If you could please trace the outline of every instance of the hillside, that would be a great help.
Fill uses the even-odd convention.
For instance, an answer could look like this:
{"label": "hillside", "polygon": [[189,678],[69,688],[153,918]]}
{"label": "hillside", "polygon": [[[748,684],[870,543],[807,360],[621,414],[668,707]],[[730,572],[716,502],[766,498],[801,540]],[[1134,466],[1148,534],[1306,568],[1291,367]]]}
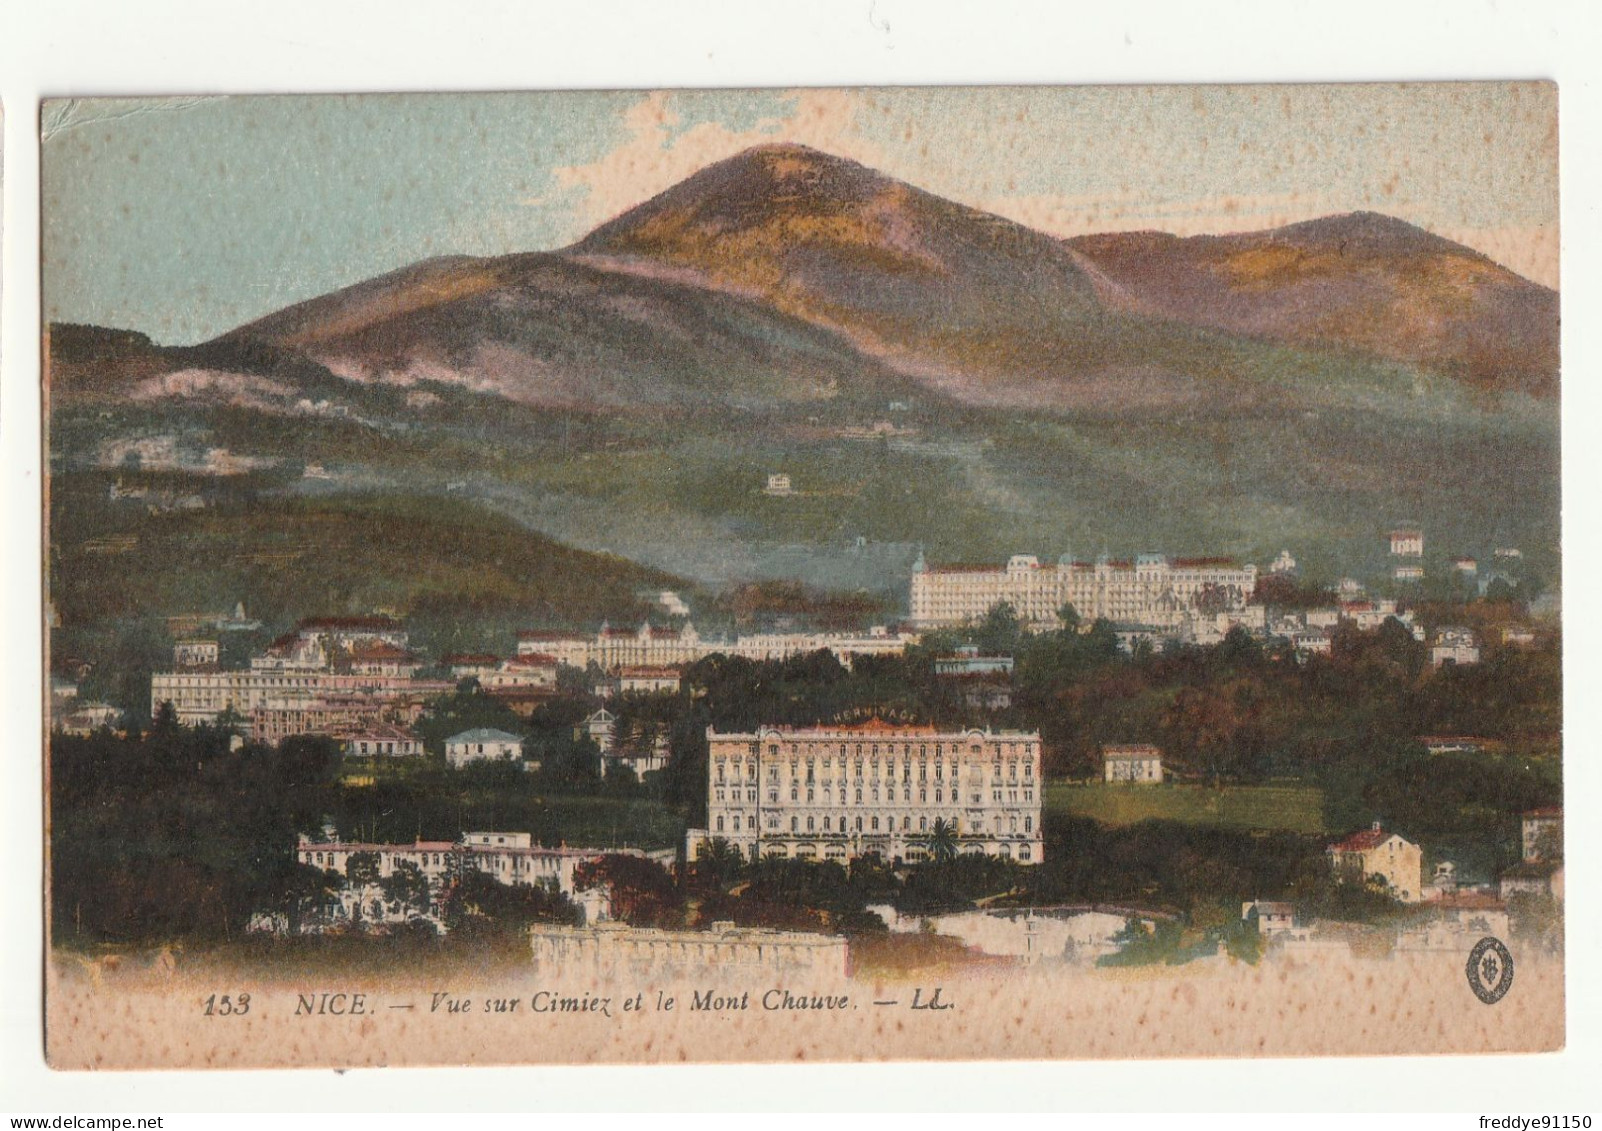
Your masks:
{"label": "hillside", "polygon": [[684,587],[682,579],[610,555],[584,552],[559,544],[484,508],[452,498],[367,495],[292,497],[233,489],[204,510],[151,516],[139,507],[105,501],[105,475],[77,475],[55,484],[52,500],[51,598],[65,630],[83,629],[131,618],[228,609],[243,600],[253,616],[279,626],[309,614],[363,613],[382,608],[425,622],[425,631],[442,623],[493,621],[507,632],[520,626],[594,623],[608,617],[624,622],[645,615],[635,590]]}
{"label": "hillside", "polygon": [[297,351],[353,384],[413,387],[425,382],[451,385],[545,408],[620,411],[772,410],[854,396],[892,397],[909,385],[834,334],[762,303],[669,280],[612,271],[553,254],[526,254],[487,260],[460,258],[433,260],[286,309],[230,333],[214,344]]}
{"label": "hillside", "polygon": [[1474,251],[1394,218],[1355,212],[1259,232],[1182,238],[1159,232],[1110,233],[1069,239],[1066,245],[1093,263],[1120,298],[1147,315],[1309,348],[1331,346],[1418,365],[1461,379],[1477,387],[1553,398],[1558,391],[1559,295],[1522,278]]}

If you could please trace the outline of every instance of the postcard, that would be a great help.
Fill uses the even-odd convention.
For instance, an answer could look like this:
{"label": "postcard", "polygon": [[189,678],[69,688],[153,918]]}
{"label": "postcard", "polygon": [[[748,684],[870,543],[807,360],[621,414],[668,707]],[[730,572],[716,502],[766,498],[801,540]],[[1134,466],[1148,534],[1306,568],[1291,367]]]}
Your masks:
{"label": "postcard", "polygon": [[52,100],[42,110],[47,526],[46,1053],[58,1069],[1427,1054],[1557,1050],[1565,1043],[1557,121],[1550,82],[1354,85],[709,90]]}

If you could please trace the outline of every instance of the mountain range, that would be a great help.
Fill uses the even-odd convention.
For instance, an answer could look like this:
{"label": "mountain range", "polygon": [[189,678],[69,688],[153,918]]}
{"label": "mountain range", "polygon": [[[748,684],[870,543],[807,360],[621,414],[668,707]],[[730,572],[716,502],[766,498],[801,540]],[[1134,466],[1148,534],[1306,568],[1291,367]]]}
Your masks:
{"label": "mountain range", "polygon": [[[779,575],[832,587],[892,589],[916,545],[943,556],[1001,557],[1011,550],[1093,544],[1263,554],[1295,540],[1335,564],[1403,514],[1457,540],[1521,537],[1556,554],[1558,296],[1469,249],[1394,218],[1364,212],[1227,237],[1118,232],[1064,240],[925,192],[853,162],[794,145],[768,145],[707,167],[559,251],[428,260],[283,309],[198,346],[164,347],[133,331],[53,325],[48,348],[54,474],[162,471],[215,484],[219,448],[253,471],[230,482],[268,492],[454,494],[577,547],[610,552],[709,583]],[[781,509],[759,491],[765,474],[784,469],[806,488]]]}

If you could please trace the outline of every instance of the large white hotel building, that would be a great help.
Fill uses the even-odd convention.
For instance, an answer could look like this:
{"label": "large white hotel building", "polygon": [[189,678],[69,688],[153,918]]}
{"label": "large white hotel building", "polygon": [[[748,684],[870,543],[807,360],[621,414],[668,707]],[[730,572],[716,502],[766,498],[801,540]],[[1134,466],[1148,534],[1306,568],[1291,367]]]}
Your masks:
{"label": "large white hotel building", "polygon": [[724,839],[747,856],[845,860],[875,852],[885,859],[922,860],[934,852],[931,835],[938,820],[953,830],[956,852],[1007,857],[1031,865],[1042,861],[1040,737],[1037,732],[979,730],[941,731],[933,727],[874,722],[806,728],[762,727],[751,733],[722,733],[709,729],[708,829],[691,834],[694,840]]}
{"label": "large white hotel building", "polygon": [[927,628],[954,625],[982,618],[999,603],[1009,603],[1024,623],[1037,630],[1058,627],[1060,610],[1070,603],[1085,623],[1098,619],[1177,630],[1205,592],[1215,594],[1223,611],[1244,609],[1257,583],[1258,567],[1224,558],[1170,559],[1163,555],[1146,552],[1129,561],[1112,561],[1104,556],[1093,563],[1073,561],[1067,555],[1056,564],[1043,566],[1034,555],[1016,554],[1001,568],[973,565],[928,565],[920,554],[911,579],[910,616],[914,627]]}

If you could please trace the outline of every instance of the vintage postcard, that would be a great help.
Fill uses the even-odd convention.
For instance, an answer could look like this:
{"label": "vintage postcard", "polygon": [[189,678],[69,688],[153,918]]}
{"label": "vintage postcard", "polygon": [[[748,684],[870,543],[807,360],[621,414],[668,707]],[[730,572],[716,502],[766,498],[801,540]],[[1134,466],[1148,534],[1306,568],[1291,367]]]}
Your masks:
{"label": "vintage postcard", "polygon": [[56,1068],[1424,1054],[1555,1050],[1565,1043],[1559,395],[1558,89],[1546,82],[1404,85],[659,91],[55,100],[42,108],[48,631],[46,1047]]}

